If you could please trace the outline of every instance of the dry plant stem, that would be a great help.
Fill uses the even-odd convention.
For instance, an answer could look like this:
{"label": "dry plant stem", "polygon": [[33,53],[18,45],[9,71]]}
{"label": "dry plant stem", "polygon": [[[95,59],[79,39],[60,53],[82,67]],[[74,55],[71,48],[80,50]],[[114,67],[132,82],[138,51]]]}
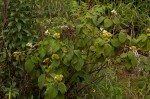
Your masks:
{"label": "dry plant stem", "polygon": [[91,74],[97,71],[98,74],[99,72],[100,71],[107,66],[105,66],[106,64],[107,63],[104,64],[99,68],[89,72],[88,74]]}

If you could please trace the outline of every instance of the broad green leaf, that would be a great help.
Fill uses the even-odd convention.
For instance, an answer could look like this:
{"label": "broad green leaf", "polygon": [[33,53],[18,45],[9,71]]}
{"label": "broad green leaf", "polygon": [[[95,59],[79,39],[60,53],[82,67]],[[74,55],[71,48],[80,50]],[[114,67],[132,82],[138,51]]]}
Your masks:
{"label": "broad green leaf", "polygon": [[135,58],[135,56],[133,52],[131,51],[129,51],[128,54],[128,59],[131,60],[134,58]]}
{"label": "broad green leaf", "polygon": [[[126,34],[127,35],[126,38],[127,39],[131,41],[132,37],[130,35]],[[125,32],[124,31],[124,33],[125,33]]]}
{"label": "broad green leaf", "polygon": [[67,89],[65,84],[61,82],[61,83],[58,84],[58,90],[63,94],[68,91],[67,90]]}
{"label": "broad green leaf", "polygon": [[38,79],[38,85],[41,90],[44,86],[45,80],[45,74],[43,74],[39,76]]}
{"label": "broad green leaf", "polygon": [[112,20],[111,20],[107,18],[104,20],[104,26],[106,29],[112,26],[113,24]]}
{"label": "broad green leaf", "polygon": [[138,62],[139,61],[135,58],[131,60],[132,66],[137,66]]}
{"label": "broad green leaf", "polygon": [[57,87],[53,84],[49,84],[49,85],[46,90],[46,96],[44,96],[48,99],[53,99],[58,95],[58,91]]}
{"label": "broad green leaf", "polygon": [[55,68],[59,66],[60,65],[60,61],[58,60],[54,60],[52,61],[50,66]]}
{"label": "broad green leaf", "polygon": [[54,79],[50,77],[47,77],[45,78],[46,82],[50,82],[49,83],[54,81]]}
{"label": "broad green leaf", "polygon": [[147,40],[148,36],[146,34],[142,34],[138,37],[138,41],[145,42]]}
{"label": "broad green leaf", "polygon": [[127,53],[123,53],[119,56],[122,58],[126,58],[127,57]]}
{"label": "broad green leaf", "polygon": [[109,44],[105,44],[104,47],[104,55],[109,56],[113,53],[113,47]]}
{"label": "broad green leaf", "polygon": [[123,43],[126,41],[127,37],[125,33],[121,31],[119,34],[119,40],[122,44]]}
{"label": "broad green leaf", "polygon": [[97,16],[94,16],[92,19],[93,22],[96,27],[97,25]]}
{"label": "broad green leaf", "polygon": [[15,22],[11,21],[8,23],[9,28],[10,27],[14,25],[12,24]]}
{"label": "broad green leaf", "polygon": [[97,26],[99,25],[104,21],[105,17],[101,16],[99,19],[98,17]]}
{"label": "broad green leaf", "polygon": [[119,18],[115,17],[114,16],[113,22],[114,24],[119,25],[120,23],[120,22]]}
{"label": "broad green leaf", "polygon": [[43,47],[39,48],[39,51],[38,52],[41,58],[45,58],[43,57],[47,54],[46,53]]}
{"label": "broad green leaf", "polygon": [[72,58],[71,64],[76,64],[78,62],[78,58],[75,54]]}
{"label": "broad green leaf", "polygon": [[147,42],[138,42],[137,45],[142,48],[146,46]]}
{"label": "broad green leaf", "polygon": [[37,56],[32,56],[31,59],[33,63],[38,63],[39,59]]}
{"label": "broad green leaf", "polygon": [[80,50],[74,50],[74,54],[78,57],[81,57],[81,53]]}
{"label": "broad green leaf", "polygon": [[97,45],[102,46],[105,44],[105,41],[100,38],[98,38],[97,40],[96,38],[95,44],[99,44]]}
{"label": "broad green leaf", "polygon": [[50,45],[50,49],[52,49],[52,52],[55,53],[60,49],[60,45],[58,41],[54,40],[51,40]]}
{"label": "broad green leaf", "polygon": [[84,64],[84,60],[81,58],[77,58],[77,62],[78,63],[74,64],[74,68],[78,71],[80,71],[82,68]]}
{"label": "broad green leaf", "polygon": [[111,39],[111,44],[115,47],[119,47],[120,43],[118,39],[119,38],[115,38]]}
{"label": "broad green leaf", "polygon": [[69,65],[68,62],[71,61],[72,58],[74,54],[73,51],[68,52],[70,53],[66,53],[66,56],[64,58],[63,63],[68,66]]}
{"label": "broad green leaf", "polygon": [[137,43],[137,41],[134,37],[132,40],[131,38],[131,46],[134,45],[138,44]]}
{"label": "broad green leaf", "polygon": [[126,59],[125,63],[125,67],[128,69],[130,69],[132,66],[132,62],[131,64],[130,60]]}
{"label": "broad green leaf", "polygon": [[84,47],[87,43],[87,41],[82,39],[79,39],[76,44],[77,47]]}
{"label": "broad green leaf", "polygon": [[21,29],[21,23],[17,23],[17,28],[19,32]]}
{"label": "broad green leaf", "polygon": [[104,46],[99,46],[101,47],[96,48],[96,52],[99,56],[99,54],[103,54],[104,52]]}
{"label": "broad green leaf", "polygon": [[131,62],[132,66],[136,66],[138,62],[133,52],[131,51],[129,51],[128,54],[128,58]]}
{"label": "broad green leaf", "polygon": [[25,70],[29,73],[33,70],[34,66],[34,64],[29,58],[25,63]]}

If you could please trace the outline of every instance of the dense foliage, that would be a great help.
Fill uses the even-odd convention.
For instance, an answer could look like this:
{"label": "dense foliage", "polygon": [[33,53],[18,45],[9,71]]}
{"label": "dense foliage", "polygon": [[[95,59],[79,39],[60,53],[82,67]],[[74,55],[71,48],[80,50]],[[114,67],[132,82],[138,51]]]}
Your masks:
{"label": "dense foliage", "polygon": [[0,98],[3,99],[7,98],[10,99],[71,99],[108,99],[106,98],[115,99],[126,99],[130,98],[137,99],[150,99],[150,22],[150,9],[149,0],[142,1],[142,0],[137,1],[129,0],[117,0],[112,2],[111,0],[32,0],[17,0],[19,1],[11,0],[4,0],[4,2],[0,1],[0,23],[0,69]]}

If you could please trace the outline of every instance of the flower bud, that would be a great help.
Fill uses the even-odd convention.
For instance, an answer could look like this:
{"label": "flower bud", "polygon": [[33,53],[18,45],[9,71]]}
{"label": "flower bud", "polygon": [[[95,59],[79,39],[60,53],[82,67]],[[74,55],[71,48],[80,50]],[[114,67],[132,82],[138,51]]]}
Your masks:
{"label": "flower bud", "polygon": [[63,75],[61,73],[60,75],[56,75],[54,79],[56,80],[54,81],[61,82],[63,78]]}
{"label": "flower bud", "polygon": [[58,54],[54,54],[50,57],[54,60],[54,59],[58,60],[59,58]]}

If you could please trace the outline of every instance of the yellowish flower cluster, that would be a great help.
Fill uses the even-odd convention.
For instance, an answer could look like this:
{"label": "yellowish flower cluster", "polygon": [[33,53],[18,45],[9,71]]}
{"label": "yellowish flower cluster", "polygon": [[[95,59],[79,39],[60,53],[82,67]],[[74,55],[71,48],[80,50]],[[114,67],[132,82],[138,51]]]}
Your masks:
{"label": "yellowish flower cluster", "polygon": [[54,54],[51,56],[52,60],[56,59],[57,61],[59,59],[59,55],[58,54]]}
{"label": "yellowish flower cluster", "polygon": [[44,33],[46,36],[49,35],[50,35],[50,33],[47,29]]}
{"label": "yellowish flower cluster", "polygon": [[59,39],[60,37],[60,33],[56,33],[52,36],[56,39]]}
{"label": "yellowish flower cluster", "polygon": [[117,15],[117,11],[113,9],[111,12],[112,14]]}
{"label": "yellowish flower cluster", "polygon": [[56,80],[54,81],[61,82],[63,78],[63,75],[61,73],[60,75],[56,75],[54,79]]}
{"label": "yellowish flower cluster", "polygon": [[33,46],[31,42],[29,42],[25,45],[28,47],[32,48]]}
{"label": "yellowish flower cluster", "polygon": [[146,32],[147,31],[149,34],[150,32],[150,28],[147,28]]}
{"label": "yellowish flower cluster", "polygon": [[111,38],[112,36],[113,35],[109,32],[105,32],[107,33],[103,33],[103,37],[106,38]]}
{"label": "yellowish flower cluster", "polygon": [[43,63],[49,63],[50,62],[50,58],[45,58],[43,61]]}
{"label": "yellowish flower cluster", "polygon": [[15,57],[24,55],[24,53],[20,52],[14,52],[13,55]]}

